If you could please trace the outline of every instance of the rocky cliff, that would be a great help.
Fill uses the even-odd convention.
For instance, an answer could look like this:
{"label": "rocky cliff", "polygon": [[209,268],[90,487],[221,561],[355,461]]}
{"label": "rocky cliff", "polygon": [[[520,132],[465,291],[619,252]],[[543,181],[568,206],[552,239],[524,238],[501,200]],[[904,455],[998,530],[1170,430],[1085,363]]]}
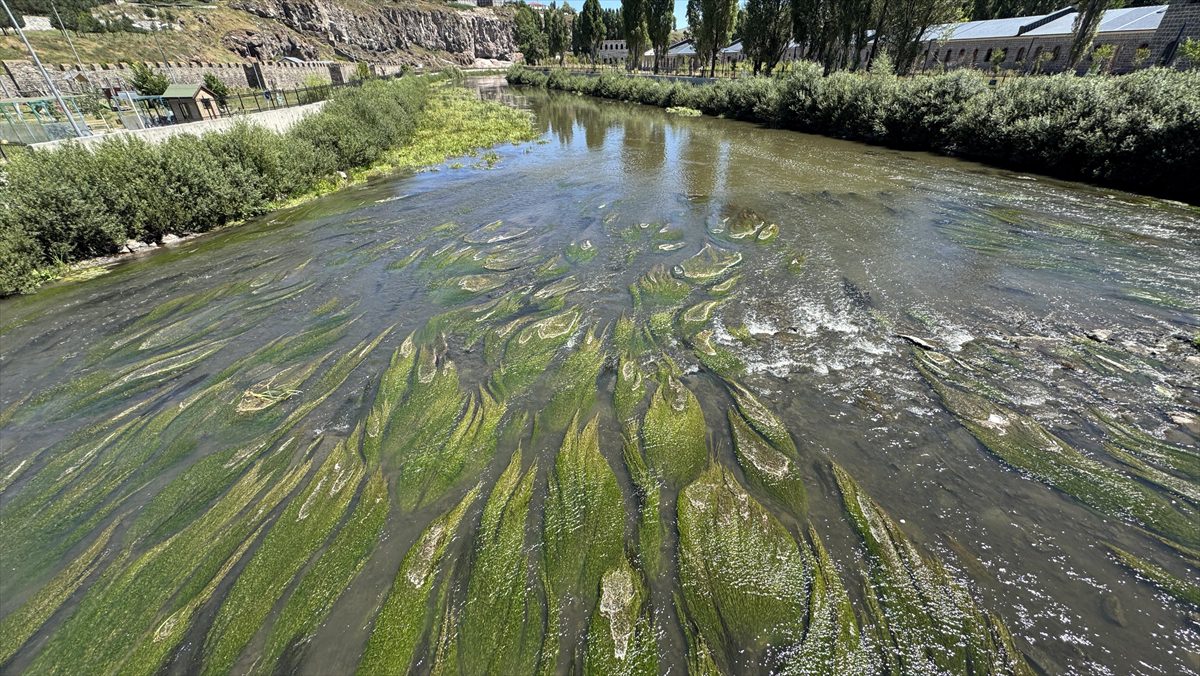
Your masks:
{"label": "rocky cliff", "polygon": [[419,61],[437,60],[438,56],[468,66],[478,60],[511,60],[517,50],[514,42],[511,18],[503,13],[488,11],[459,11],[431,6],[351,3],[329,0],[231,0],[230,6],[262,18],[276,21],[291,29],[330,43],[336,51],[352,58],[376,59],[383,55],[393,56],[404,55]]}

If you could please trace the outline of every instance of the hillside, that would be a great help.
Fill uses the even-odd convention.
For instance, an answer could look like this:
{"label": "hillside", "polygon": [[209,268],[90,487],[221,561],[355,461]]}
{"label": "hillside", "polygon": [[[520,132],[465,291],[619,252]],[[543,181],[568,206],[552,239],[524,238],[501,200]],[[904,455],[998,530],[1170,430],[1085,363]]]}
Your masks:
{"label": "hillside", "polygon": [[[88,13],[98,26],[133,25],[134,29],[109,32],[70,32],[75,48],[83,63],[111,63],[149,60],[231,62],[251,60],[273,61],[283,57],[379,61],[419,64],[454,63],[468,66],[478,59],[511,60],[514,50],[509,12],[503,9],[479,8],[474,9],[416,1],[394,2],[367,2],[360,0],[221,0],[215,4],[164,7],[138,4],[106,4],[91,9]],[[27,35],[44,62],[68,64],[75,61],[70,44],[59,30],[27,30]],[[0,59],[28,59],[18,38],[11,34],[0,36]],[[29,28],[45,27],[45,23],[31,20]]]}

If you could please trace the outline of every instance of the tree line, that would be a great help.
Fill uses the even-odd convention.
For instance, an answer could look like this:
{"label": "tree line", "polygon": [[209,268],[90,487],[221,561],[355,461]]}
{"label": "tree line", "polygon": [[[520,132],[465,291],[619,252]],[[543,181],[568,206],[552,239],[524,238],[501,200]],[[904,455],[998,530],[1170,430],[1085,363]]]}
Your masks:
{"label": "tree line", "polygon": [[[686,36],[692,40],[701,65],[714,75],[721,50],[740,37],[743,54],[755,74],[770,74],[791,48],[799,58],[820,62],[826,73],[869,67],[882,55],[897,74],[908,74],[923,49],[922,37],[933,27],[946,23],[1049,13],[1061,6],[1053,0],[744,0],[688,0]],[[627,68],[639,68],[643,52],[654,49],[653,72],[659,72],[675,26],[673,0],[622,0],[620,9],[602,10],[598,0],[586,0],[579,14],[567,4],[540,12],[524,4],[517,6],[516,41],[531,65],[547,59],[563,62],[567,53],[595,62],[604,39],[625,39],[628,52]],[[1073,69],[1089,55],[1104,11],[1114,7],[1152,4],[1156,0],[1078,0],[1074,6],[1077,13],[1068,62]]]}

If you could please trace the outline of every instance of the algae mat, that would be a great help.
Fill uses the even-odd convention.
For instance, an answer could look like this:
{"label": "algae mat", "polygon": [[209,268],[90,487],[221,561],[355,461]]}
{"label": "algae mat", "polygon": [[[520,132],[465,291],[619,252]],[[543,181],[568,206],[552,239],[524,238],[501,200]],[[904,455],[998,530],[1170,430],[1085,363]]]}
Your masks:
{"label": "algae mat", "polygon": [[1180,206],[990,171],[973,165],[605,102],[477,85],[479,93],[534,110],[543,139],[413,176],[383,179],[121,266],[102,278],[0,303],[0,666],[5,673],[870,674],[1199,673],[1200,434],[1200,215]]}

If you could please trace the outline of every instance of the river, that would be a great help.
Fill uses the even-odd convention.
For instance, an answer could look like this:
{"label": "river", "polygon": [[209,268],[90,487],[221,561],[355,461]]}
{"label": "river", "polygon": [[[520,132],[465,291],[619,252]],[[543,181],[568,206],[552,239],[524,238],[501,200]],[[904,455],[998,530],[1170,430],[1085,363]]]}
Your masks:
{"label": "river", "polygon": [[[1200,610],[1134,574],[1110,546],[1196,585],[1200,449],[1200,209],[946,158],[557,93],[518,91],[486,79],[470,83],[482,95],[532,110],[541,139],[498,149],[495,163],[467,157],[415,175],[379,179],[118,265],[105,276],[0,301],[0,531],[3,537],[0,640],[14,641],[8,673],[107,666],[120,671],[342,673],[385,663],[391,671],[546,671],[644,666],[680,674],[697,654],[737,673],[796,670],[798,646],[816,639],[818,582],[840,577],[862,635],[852,651],[861,669],[953,670],[937,647],[975,640],[953,623],[994,613],[1026,664],[1053,674],[1200,674]],[[853,484],[865,497],[866,533],[846,512]],[[814,565],[823,547],[834,567]]]}

